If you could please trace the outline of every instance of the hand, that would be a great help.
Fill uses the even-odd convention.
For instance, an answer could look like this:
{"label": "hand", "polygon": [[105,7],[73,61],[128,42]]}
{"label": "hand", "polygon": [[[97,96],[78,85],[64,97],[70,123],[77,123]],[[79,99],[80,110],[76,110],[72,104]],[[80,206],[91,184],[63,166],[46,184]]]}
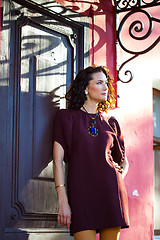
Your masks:
{"label": "hand", "polygon": [[114,162],[112,162],[114,166],[118,171],[119,172],[122,174],[123,174],[123,168],[122,167],[117,164],[119,163],[117,163],[113,161]]}
{"label": "hand", "polygon": [[58,223],[63,226],[67,226],[68,231],[70,229],[71,217],[71,211],[70,207],[68,203],[59,203],[58,218]]}

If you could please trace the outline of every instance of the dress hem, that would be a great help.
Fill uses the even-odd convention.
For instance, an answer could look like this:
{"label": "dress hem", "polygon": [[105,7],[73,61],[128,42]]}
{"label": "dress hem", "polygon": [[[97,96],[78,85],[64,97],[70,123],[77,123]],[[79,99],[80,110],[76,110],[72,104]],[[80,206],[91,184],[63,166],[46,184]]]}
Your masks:
{"label": "dress hem", "polygon": [[90,227],[86,228],[80,229],[74,232],[71,232],[70,230],[70,234],[72,237],[75,233],[88,230],[96,230],[96,234],[100,233],[100,230],[112,228],[119,227],[122,229],[130,228],[129,227],[129,225],[121,225],[123,226],[119,225],[113,225],[115,226],[101,227],[97,228],[99,229],[95,228],[91,228],[93,227],[88,228]]}

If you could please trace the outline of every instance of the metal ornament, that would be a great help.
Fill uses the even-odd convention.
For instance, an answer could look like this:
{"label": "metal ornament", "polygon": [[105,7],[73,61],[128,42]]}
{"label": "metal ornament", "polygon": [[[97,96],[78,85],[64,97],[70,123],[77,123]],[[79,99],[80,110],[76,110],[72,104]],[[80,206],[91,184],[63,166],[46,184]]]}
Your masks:
{"label": "metal ornament", "polygon": [[94,137],[98,136],[99,130],[95,127],[96,121],[97,120],[95,120],[99,113],[98,110],[95,117],[91,117],[89,113],[87,111],[83,105],[83,108],[87,114],[91,119],[91,126],[88,127],[88,133],[93,137]]}
{"label": "metal ornament", "polygon": [[[160,4],[160,0],[151,0],[147,1],[143,0],[116,0],[116,13],[121,14],[122,12],[122,17],[121,21],[117,23],[117,42],[119,45],[127,54],[131,54],[130,57],[125,60],[120,66],[117,72],[118,73],[117,80],[123,83],[129,83],[133,78],[133,73],[129,70],[125,70],[125,65],[139,56],[147,53],[157,46],[159,44],[160,36],[159,34],[155,39],[151,40],[154,34],[152,34],[156,25],[155,23],[160,23],[160,19],[158,15],[153,17],[151,14],[152,13],[151,8],[157,8]],[[128,48],[128,39],[122,37],[123,30],[129,36],[131,40],[137,41],[137,46],[140,41],[142,42],[145,41],[144,47],[140,48]],[[124,81],[120,76],[123,72],[125,76]],[[141,43],[140,46],[144,46]],[[148,40],[148,44],[146,44],[147,42]]]}
{"label": "metal ornament", "polygon": [[98,136],[99,130],[94,126],[96,122],[95,119],[92,118],[91,125],[92,126],[88,127],[88,133],[93,137],[94,137]]}

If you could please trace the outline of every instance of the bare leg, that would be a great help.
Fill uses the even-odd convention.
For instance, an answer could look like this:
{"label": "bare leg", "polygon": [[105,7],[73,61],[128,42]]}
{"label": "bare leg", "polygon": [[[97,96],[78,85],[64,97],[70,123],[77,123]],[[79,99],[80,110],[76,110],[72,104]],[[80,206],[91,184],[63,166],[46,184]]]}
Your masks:
{"label": "bare leg", "polygon": [[116,228],[111,228],[100,230],[100,240],[118,240],[120,235],[120,229],[122,228],[118,227],[114,227]]}
{"label": "bare leg", "polygon": [[81,231],[74,234],[74,240],[96,240],[96,230],[84,230],[86,231]]}

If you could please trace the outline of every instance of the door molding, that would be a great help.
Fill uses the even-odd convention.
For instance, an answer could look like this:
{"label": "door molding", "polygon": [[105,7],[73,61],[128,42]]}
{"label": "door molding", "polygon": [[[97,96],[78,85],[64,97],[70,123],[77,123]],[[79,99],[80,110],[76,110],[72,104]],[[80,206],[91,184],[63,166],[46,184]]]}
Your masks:
{"label": "door molding", "polygon": [[[11,219],[14,220],[22,219],[23,220],[32,220],[57,221],[57,213],[50,214],[52,213],[27,212],[22,204],[19,200],[18,195],[19,188],[18,184],[19,178],[19,134],[20,112],[20,81],[21,71],[19,63],[21,62],[21,35],[22,27],[26,25],[35,24],[47,28],[47,26],[41,22],[39,23],[38,19],[26,16],[23,12],[12,9],[12,15],[18,15],[17,20],[13,21],[11,25],[12,25],[12,37],[14,38],[15,46],[12,50],[11,57],[12,55],[10,74],[10,80],[13,85],[13,117],[12,140],[12,178],[11,183],[12,187],[11,194],[11,204],[12,210]],[[81,37],[78,39],[78,46],[80,50],[79,58],[78,63],[79,61],[78,69],[76,70],[73,66],[72,72],[75,72],[84,66],[84,55],[87,53],[84,53],[84,25],[74,21],[66,18],[61,15],[54,14],[50,11],[45,9],[37,4],[31,3],[31,1],[23,1],[24,7],[29,7],[35,10],[39,13],[44,14],[55,20],[59,22],[61,19],[67,25],[73,28],[78,29],[78,35]],[[73,50],[73,54],[75,57],[76,53],[74,50],[75,45],[74,41],[76,40],[76,34],[71,34],[68,32],[64,32],[63,28],[59,28],[60,33],[66,36]],[[32,67],[35,68],[36,63],[36,59],[33,57]],[[57,32],[57,29],[51,26],[50,30]],[[17,0],[13,2],[21,3],[22,2]],[[34,84],[35,79],[33,79],[33,84]],[[34,91],[33,93],[33,99],[34,97]],[[33,91],[35,87],[33,86]]]}

